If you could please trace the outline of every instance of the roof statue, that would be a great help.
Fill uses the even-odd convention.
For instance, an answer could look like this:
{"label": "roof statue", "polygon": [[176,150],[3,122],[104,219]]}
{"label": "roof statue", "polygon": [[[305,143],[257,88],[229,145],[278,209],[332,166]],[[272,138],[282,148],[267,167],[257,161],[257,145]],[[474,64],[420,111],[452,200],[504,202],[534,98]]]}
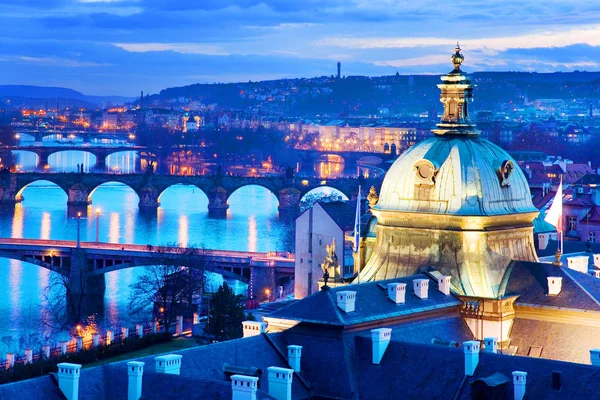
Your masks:
{"label": "roof statue", "polygon": [[336,278],[340,277],[340,267],[336,253],[336,244],[335,239],[333,237],[331,245],[326,245],[326,256],[324,261],[322,267],[324,274],[325,286],[327,284],[327,280],[330,277]]}
{"label": "roof statue", "polygon": [[410,275],[432,268],[452,277],[452,284],[463,294],[472,296],[495,297],[508,263],[512,260],[537,261],[533,240],[533,220],[539,213],[532,203],[528,183],[523,173],[511,156],[500,147],[480,137],[470,119],[468,104],[473,101],[473,85],[460,68],[464,59],[458,44],[451,59],[454,69],[440,78],[440,100],[445,110],[434,131],[435,136],[417,144],[401,155],[387,172],[379,194],[378,202],[370,210],[377,219],[376,240],[372,255],[360,273],[360,282],[387,279]]}

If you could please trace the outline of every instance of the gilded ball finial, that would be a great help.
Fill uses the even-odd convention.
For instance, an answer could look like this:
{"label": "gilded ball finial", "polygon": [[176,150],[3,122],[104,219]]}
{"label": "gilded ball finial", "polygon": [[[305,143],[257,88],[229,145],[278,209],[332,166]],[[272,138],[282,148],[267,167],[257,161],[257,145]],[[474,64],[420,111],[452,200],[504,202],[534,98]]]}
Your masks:
{"label": "gilded ball finial", "polygon": [[451,59],[455,69],[459,69],[461,64],[464,60],[464,56],[460,53],[461,49],[458,42],[455,48],[455,52],[452,56]]}

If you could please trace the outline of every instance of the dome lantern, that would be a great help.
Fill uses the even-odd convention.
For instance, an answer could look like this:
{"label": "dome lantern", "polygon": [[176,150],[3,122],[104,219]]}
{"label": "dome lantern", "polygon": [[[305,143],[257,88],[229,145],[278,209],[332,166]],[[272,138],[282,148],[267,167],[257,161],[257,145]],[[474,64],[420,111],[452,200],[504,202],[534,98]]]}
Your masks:
{"label": "dome lantern", "polygon": [[476,136],[480,133],[475,128],[471,122],[469,113],[468,104],[473,101],[472,91],[473,86],[467,76],[461,71],[460,67],[465,57],[460,53],[461,49],[458,42],[454,53],[451,58],[454,68],[451,72],[441,77],[442,83],[437,85],[440,90],[440,101],[444,107],[444,112],[441,121],[433,131],[437,135],[459,135]]}

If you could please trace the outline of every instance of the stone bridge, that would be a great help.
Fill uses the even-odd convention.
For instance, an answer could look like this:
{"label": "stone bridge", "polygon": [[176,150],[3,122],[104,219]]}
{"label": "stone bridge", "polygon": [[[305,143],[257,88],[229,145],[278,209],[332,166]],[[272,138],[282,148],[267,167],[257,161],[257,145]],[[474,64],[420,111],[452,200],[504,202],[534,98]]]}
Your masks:
{"label": "stone bridge", "polygon": [[321,161],[328,156],[333,155],[338,156],[344,160],[345,168],[350,169],[355,168],[360,161],[364,161],[368,159],[378,159],[382,162],[395,159],[397,155],[394,153],[379,153],[359,151],[314,150],[306,150],[296,149],[296,151],[303,163],[311,165]]}
{"label": "stone bridge", "polygon": [[38,159],[36,169],[42,171],[50,167],[48,161],[50,155],[61,152],[68,151],[80,151],[92,154],[96,159],[96,163],[93,168],[95,170],[102,171],[106,170],[106,159],[109,155],[126,151],[149,151],[149,149],[143,146],[104,146],[74,145],[70,146],[66,145],[58,146],[19,146],[5,147],[1,148],[1,151],[22,151],[34,153],[38,156]]}
{"label": "stone bridge", "polygon": [[76,241],[64,241],[25,239],[0,238],[0,257],[18,260],[35,264],[67,277],[70,291],[75,297],[98,292],[104,293],[105,285],[104,274],[110,272],[138,266],[179,265],[220,274],[225,277],[248,283],[249,298],[255,293],[261,293],[266,288],[273,290],[278,286],[288,285],[294,274],[294,258],[292,253],[280,252],[269,252],[265,253],[234,251],[191,249],[178,247],[158,246],[154,247],[139,245],[86,242],[82,242],[78,247]]}
{"label": "stone bridge", "polygon": [[134,140],[135,136],[128,132],[117,131],[107,132],[103,132],[87,130],[86,131],[76,130],[65,130],[67,131],[59,130],[49,130],[27,129],[19,128],[17,132],[33,136],[36,142],[41,142],[46,137],[55,135],[59,135],[63,137],[75,137],[83,139],[84,143],[89,143],[93,138],[117,137],[124,140]]}
{"label": "stone bridge", "polygon": [[13,204],[23,201],[22,191],[30,184],[37,181],[50,181],[64,190],[68,197],[68,204],[72,210],[85,210],[92,202],[92,193],[102,184],[110,182],[119,182],[132,188],[139,197],[139,209],[155,210],[159,207],[161,194],[168,188],[174,185],[192,185],[203,191],[208,198],[209,213],[215,217],[226,215],[229,196],[238,189],[245,186],[256,185],[266,188],[276,196],[279,202],[279,211],[281,217],[292,217],[298,214],[301,198],[310,191],[320,187],[330,187],[338,190],[351,199],[356,197],[359,184],[364,187],[364,193],[373,185],[379,191],[383,177],[366,179],[362,177],[358,178],[338,178],[330,179],[281,176],[255,177],[220,175],[201,175],[191,176],[147,174],[73,173],[12,173],[5,171],[0,173],[0,204]]}

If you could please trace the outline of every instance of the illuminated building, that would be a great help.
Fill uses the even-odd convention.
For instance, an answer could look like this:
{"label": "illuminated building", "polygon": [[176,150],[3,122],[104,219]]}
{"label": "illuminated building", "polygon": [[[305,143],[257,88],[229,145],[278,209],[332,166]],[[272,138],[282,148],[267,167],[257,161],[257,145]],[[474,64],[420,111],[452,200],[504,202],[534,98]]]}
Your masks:
{"label": "illuminated building", "polygon": [[440,101],[445,105],[443,117],[434,132],[435,136],[414,146],[397,159],[386,175],[377,205],[370,210],[377,219],[376,238],[372,255],[360,274],[360,282],[409,276],[424,270],[435,269],[452,277],[452,284],[458,292],[469,296],[496,297],[505,272],[511,260],[537,261],[533,240],[533,221],[539,211],[533,206],[527,180],[510,155],[495,144],[480,138],[469,118],[468,105],[472,100],[472,85],[460,68],[463,59],[458,46],[452,58],[455,68],[442,77]]}

